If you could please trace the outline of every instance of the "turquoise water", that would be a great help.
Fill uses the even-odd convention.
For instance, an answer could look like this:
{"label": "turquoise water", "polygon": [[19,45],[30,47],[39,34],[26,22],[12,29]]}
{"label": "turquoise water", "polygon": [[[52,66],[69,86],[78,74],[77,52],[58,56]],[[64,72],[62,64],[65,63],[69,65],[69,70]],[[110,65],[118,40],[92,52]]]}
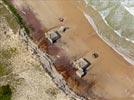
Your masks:
{"label": "turquoise water", "polygon": [[91,25],[91,22],[94,27],[99,36],[111,46],[119,53],[129,62],[132,64],[134,64],[134,0],[86,0],[87,2],[87,11],[85,12],[86,16],[90,23]]}

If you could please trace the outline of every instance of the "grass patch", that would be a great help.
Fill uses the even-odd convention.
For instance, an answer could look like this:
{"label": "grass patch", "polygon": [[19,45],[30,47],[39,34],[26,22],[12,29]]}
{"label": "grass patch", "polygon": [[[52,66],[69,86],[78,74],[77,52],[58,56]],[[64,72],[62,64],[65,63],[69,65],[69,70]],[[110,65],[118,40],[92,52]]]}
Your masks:
{"label": "grass patch", "polygon": [[7,21],[9,25],[11,28],[12,30],[13,28],[14,33],[16,33],[19,27],[18,23],[17,23],[15,18],[12,18],[12,19],[8,21],[7,19]]}
{"label": "grass patch", "polygon": [[6,75],[7,75],[12,71],[6,67],[9,66],[9,63],[5,62],[7,63],[3,62],[0,62],[0,77]]}
{"label": "grass patch", "polygon": [[1,86],[0,89],[0,100],[11,100],[12,92],[10,86],[11,85],[4,85],[6,86]]}
{"label": "grass patch", "polygon": [[8,60],[9,59],[14,55],[17,53],[17,49],[15,47],[11,47],[13,48],[3,49],[0,51],[0,58]]}
{"label": "grass patch", "polygon": [[4,6],[0,6],[1,7],[3,8],[0,8],[0,15],[5,15],[9,14],[9,12]]}
{"label": "grass patch", "polygon": [[26,33],[29,34],[30,33],[28,27],[27,29],[26,25],[23,20],[21,16],[18,14],[17,10],[12,4],[10,0],[2,0],[8,7],[10,10],[14,15],[16,19],[16,20],[20,26],[20,27],[25,29]]}
{"label": "grass patch", "polygon": [[11,64],[11,63],[9,59],[14,56],[17,52],[17,49],[13,47],[13,48],[4,49],[0,50],[0,76],[8,75],[11,71],[11,66],[10,68]]}
{"label": "grass patch", "polygon": [[5,17],[5,18],[7,22],[11,29],[13,29],[13,30],[15,34],[18,28],[18,23],[16,21],[15,17],[11,14],[10,13],[6,16]]}
{"label": "grass patch", "polygon": [[18,28],[18,24],[16,20],[14,15],[10,14],[10,13],[6,7],[2,5],[0,7],[3,7],[1,8],[0,9],[0,16],[3,16],[5,18],[9,25],[12,30],[13,28],[14,33],[16,33]]}

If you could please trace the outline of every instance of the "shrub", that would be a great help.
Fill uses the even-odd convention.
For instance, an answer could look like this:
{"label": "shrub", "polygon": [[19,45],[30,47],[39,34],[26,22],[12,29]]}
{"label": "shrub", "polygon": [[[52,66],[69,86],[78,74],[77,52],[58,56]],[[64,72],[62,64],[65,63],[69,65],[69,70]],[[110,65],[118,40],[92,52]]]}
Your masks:
{"label": "shrub", "polygon": [[6,86],[1,86],[0,89],[0,100],[11,100],[12,92],[10,86],[11,85],[4,85]]}
{"label": "shrub", "polygon": [[28,35],[29,33],[29,29],[27,28],[25,23],[24,22],[22,17],[18,14],[17,10],[12,4],[10,0],[2,0],[8,7],[13,14],[14,14],[17,21],[21,28],[24,28],[27,33]]}

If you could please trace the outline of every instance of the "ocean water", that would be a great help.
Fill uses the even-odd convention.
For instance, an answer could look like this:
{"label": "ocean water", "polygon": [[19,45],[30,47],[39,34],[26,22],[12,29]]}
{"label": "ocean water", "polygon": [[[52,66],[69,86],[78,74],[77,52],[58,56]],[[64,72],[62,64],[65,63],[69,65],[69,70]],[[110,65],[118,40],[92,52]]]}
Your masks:
{"label": "ocean water", "polygon": [[121,55],[130,63],[133,65],[134,65],[134,0],[84,0],[86,4],[86,11],[84,12],[83,13],[87,19],[101,38],[116,51]]}

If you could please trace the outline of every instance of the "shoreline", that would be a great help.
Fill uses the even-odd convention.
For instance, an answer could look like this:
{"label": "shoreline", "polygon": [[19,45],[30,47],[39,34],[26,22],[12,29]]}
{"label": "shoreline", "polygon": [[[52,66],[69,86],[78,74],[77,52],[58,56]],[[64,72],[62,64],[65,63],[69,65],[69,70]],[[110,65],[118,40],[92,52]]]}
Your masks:
{"label": "shoreline", "polygon": [[[74,10],[76,1],[69,1],[71,2],[65,1],[53,1],[54,3],[52,4],[52,1],[43,1],[45,5],[41,5],[42,8],[37,9],[40,11],[36,11],[36,3],[40,3],[40,1],[32,1],[28,0],[30,1],[26,1],[29,5],[27,6],[32,7],[33,5],[33,8],[29,10],[25,13],[31,14],[35,19],[31,21],[29,19],[26,23],[30,23],[31,26],[37,25],[42,21],[41,18],[46,19],[44,18],[48,18],[47,20],[43,20],[44,25],[43,27],[49,28],[56,24],[57,26],[57,16],[52,16],[51,14],[49,15],[49,6],[51,7],[53,4],[53,9],[55,9],[56,10],[51,13],[58,13],[61,15],[59,16],[65,16],[66,21],[67,20],[66,24],[71,26],[69,27],[71,28],[67,34],[64,34],[63,39],[62,39],[55,45],[51,45],[48,49],[51,51],[49,52],[43,47],[46,43],[45,39],[39,38],[36,43],[35,41],[30,39],[30,41],[34,42],[34,43],[37,48],[35,51],[38,49],[44,53],[46,53],[45,51],[50,54],[51,57],[50,57],[52,61],[49,61],[54,64],[52,65],[56,65],[56,66],[51,66],[53,67],[48,70],[53,70],[57,71],[60,76],[64,77],[64,81],[59,79],[54,81],[61,82],[65,82],[69,84],[62,85],[60,89],[65,87],[69,87],[73,92],[77,94],[78,92],[78,96],[83,95],[87,97],[93,96],[93,98],[105,98],[108,96],[106,95],[100,97],[96,94],[97,92],[101,94],[105,93],[105,90],[97,91],[96,88],[100,89],[104,87],[106,89],[110,89],[104,86],[111,86],[110,90],[106,90],[111,92],[112,91],[111,95],[115,96],[114,92],[115,93],[116,89],[118,89],[119,93],[121,92],[120,88],[122,88],[125,86],[121,85],[120,87],[120,82],[116,84],[111,83],[107,83],[110,81],[104,81],[107,80],[113,79],[113,81],[117,80],[122,82],[122,81],[121,77],[123,72],[123,76],[128,77],[125,73],[126,69],[128,69],[129,64],[121,57],[114,52],[114,50],[110,47],[96,34],[87,20],[83,14],[77,9]],[[72,72],[73,66],[67,65],[66,64],[68,59],[64,59],[66,58],[66,54],[71,55],[71,57],[77,57],[78,60],[80,56],[84,56],[88,52],[94,51],[93,50],[97,52],[98,51],[101,58],[102,59],[97,62],[96,62],[92,69],[88,72],[86,76],[82,78],[77,77],[74,70]],[[33,27],[31,27],[37,30],[37,34],[36,32],[31,33],[36,35],[36,36],[40,35],[43,36],[43,33],[38,33],[38,29],[39,28]],[[64,50],[60,47],[64,45],[56,46],[60,44],[59,42],[64,43],[65,47]],[[43,13],[44,14],[43,16],[37,16],[38,14],[42,14],[41,10],[46,10],[46,13]],[[63,10],[62,8],[56,9],[54,8],[62,4]],[[124,78],[123,83],[125,84],[129,84],[128,83]],[[31,17],[27,15],[25,16],[23,14],[23,17],[28,17],[30,19]],[[56,73],[52,71],[50,75],[50,77],[52,73],[54,75],[58,73]],[[100,88],[96,83],[100,81]],[[96,75],[97,76],[93,76],[89,74],[91,73]],[[76,13],[74,14],[75,15],[70,14],[70,9],[72,13]],[[109,79],[107,79],[107,76],[113,77]],[[92,80],[94,82],[95,79],[95,83],[91,84]],[[82,18],[83,20],[84,21],[80,22],[79,22]],[[57,63],[57,65],[55,63],[55,59],[56,59]],[[45,64],[45,60],[41,61]],[[117,66],[118,64],[118,66],[115,71],[115,67]],[[79,24],[81,24],[81,26],[79,29]],[[44,66],[46,67],[50,67],[49,64],[48,66]],[[37,23],[31,23],[35,21]],[[40,55],[43,56],[42,52]],[[70,15],[74,16],[72,18]],[[70,59],[72,60],[73,59],[74,61],[74,58]],[[116,88],[117,85],[119,88]],[[46,9],[43,7],[47,7]],[[38,19],[40,20],[36,20],[36,18]],[[78,54],[83,53],[80,55]],[[63,13],[63,15],[60,14]],[[75,17],[78,16],[78,18]],[[30,46],[32,46],[31,43]],[[52,59],[54,57],[56,58]],[[36,13],[37,15],[34,14]],[[48,26],[46,25],[49,24]]]}
{"label": "shoreline", "polygon": [[98,33],[98,30],[93,20],[90,15],[89,15],[84,12],[85,13],[83,13],[86,18],[88,21],[92,26],[96,32],[99,37],[108,45],[115,51],[118,53],[116,54],[118,54],[124,58],[127,62],[133,65],[134,65],[134,61],[126,56],[122,53],[118,51],[114,45],[111,43],[107,41],[109,40],[105,40],[103,36],[100,35],[100,33]]}

